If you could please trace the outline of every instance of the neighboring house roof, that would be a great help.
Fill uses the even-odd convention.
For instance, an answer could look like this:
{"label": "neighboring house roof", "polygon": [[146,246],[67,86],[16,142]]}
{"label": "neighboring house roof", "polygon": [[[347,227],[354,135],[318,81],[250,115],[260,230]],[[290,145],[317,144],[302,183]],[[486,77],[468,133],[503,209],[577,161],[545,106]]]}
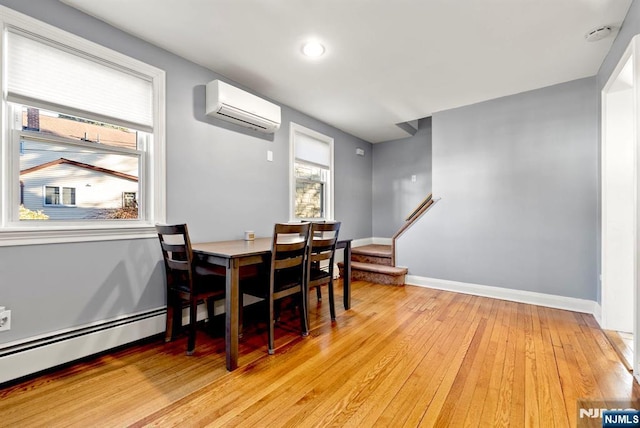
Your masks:
{"label": "neighboring house roof", "polygon": [[48,162],[29,168],[20,171],[20,176],[56,165],[67,164],[90,170],[115,176],[116,177],[133,181],[138,182],[138,177],[132,175],[109,169],[100,167],[93,165],[71,160],[64,158],[59,158],[59,159]]}
{"label": "neighboring house roof", "polygon": [[[41,114],[39,114],[38,123],[39,132],[56,135],[63,137],[70,138],[82,139],[86,138],[90,141],[97,142],[98,138],[101,143],[113,146],[136,149],[136,141],[137,137],[135,132],[128,132],[121,129],[89,123],[77,121]],[[23,124],[28,124],[27,113],[23,112]]]}

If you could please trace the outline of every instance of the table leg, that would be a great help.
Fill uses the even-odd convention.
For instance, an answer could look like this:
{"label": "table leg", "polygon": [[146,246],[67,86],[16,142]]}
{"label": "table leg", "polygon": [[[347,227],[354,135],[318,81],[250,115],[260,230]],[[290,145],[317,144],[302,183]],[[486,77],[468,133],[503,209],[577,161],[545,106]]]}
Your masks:
{"label": "table leg", "polygon": [[345,310],[350,309],[351,305],[351,289],[350,285],[351,281],[351,243],[347,242],[344,249],[344,267],[343,290],[344,295],[343,300]]}
{"label": "table leg", "polygon": [[226,323],[225,334],[226,364],[227,371],[234,371],[238,366],[238,343],[239,321],[239,263],[237,259],[230,259],[227,264],[226,269],[226,288],[225,311],[225,319]]}

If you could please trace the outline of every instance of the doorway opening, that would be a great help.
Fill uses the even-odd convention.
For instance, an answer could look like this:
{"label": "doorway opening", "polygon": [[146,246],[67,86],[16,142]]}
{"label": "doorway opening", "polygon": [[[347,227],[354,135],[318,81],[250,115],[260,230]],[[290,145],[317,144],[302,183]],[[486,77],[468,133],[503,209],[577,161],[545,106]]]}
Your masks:
{"label": "doorway opening", "polygon": [[638,292],[638,222],[638,131],[638,91],[640,82],[636,63],[640,56],[636,54],[638,41],[634,38],[602,91],[602,267],[601,284],[602,326],[627,366],[637,377],[640,372],[640,361],[637,354],[638,344]]}

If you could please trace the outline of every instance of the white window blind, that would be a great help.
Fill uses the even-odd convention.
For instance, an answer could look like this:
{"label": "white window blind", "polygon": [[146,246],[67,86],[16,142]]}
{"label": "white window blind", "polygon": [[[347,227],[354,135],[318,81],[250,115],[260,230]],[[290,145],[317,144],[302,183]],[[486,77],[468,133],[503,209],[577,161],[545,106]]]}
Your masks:
{"label": "white window blind", "polygon": [[307,135],[300,132],[295,133],[295,158],[298,160],[312,163],[321,166],[330,167],[331,163],[331,149],[330,144]]}
{"label": "white window blind", "polygon": [[65,49],[57,44],[16,32],[10,31],[8,35],[7,87],[9,101],[31,104],[85,116],[89,118],[136,128],[147,131],[153,131],[153,86],[151,80],[81,52]]}

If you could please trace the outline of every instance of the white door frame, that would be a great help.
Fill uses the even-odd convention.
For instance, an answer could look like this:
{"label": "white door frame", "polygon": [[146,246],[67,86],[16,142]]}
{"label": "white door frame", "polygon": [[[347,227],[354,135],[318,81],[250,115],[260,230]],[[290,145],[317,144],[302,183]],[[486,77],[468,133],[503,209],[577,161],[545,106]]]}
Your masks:
{"label": "white door frame", "polygon": [[[614,141],[607,141],[610,137],[607,129],[609,112],[607,106],[609,95],[615,92],[614,85],[620,83],[619,78],[627,80],[630,87],[632,99],[630,103],[632,107],[633,175],[629,184],[633,186],[631,206],[633,224],[631,229],[633,253],[631,257],[632,269],[632,295],[633,309],[632,321],[633,333],[633,368],[634,376],[640,380],[640,354],[636,351],[640,349],[640,320],[638,308],[640,308],[640,293],[638,293],[638,269],[640,252],[638,248],[640,228],[639,208],[638,203],[640,199],[638,192],[640,188],[638,169],[640,162],[640,154],[638,136],[638,115],[640,111],[638,103],[640,99],[640,51],[640,36],[634,36],[603,89],[601,94],[602,104],[601,148],[602,172],[601,180],[602,202],[601,261],[602,265],[601,284],[601,305],[602,311],[601,324],[604,329],[611,329],[616,315],[617,305],[615,301],[619,299],[620,295],[614,295],[615,289],[608,281],[612,268],[613,249],[609,247],[611,238],[608,234],[607,229],[609,215],[608,206],[607,181],[607,149]],[[629,60],[631,65],[630,75],[624,74],[630,69],[624,70]]]}

